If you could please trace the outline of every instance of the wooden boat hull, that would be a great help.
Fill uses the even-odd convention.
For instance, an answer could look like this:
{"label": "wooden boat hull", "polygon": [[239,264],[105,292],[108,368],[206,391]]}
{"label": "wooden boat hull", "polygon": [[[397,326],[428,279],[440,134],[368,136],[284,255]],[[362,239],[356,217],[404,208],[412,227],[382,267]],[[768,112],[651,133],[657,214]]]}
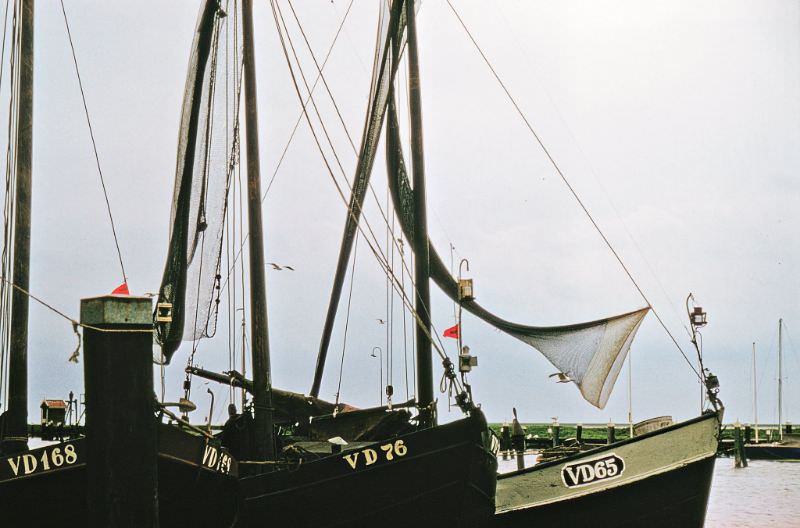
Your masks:
{"label": "wooden boat hull", "polygon": [[[88,525],[86,442],[81,438],[30,450],[20,455],[0,457],[0,511],[2,515],[2,526],[23,526],[27,528],[57,528]],[[236,521],[240,504],[239,492],[235,474],[238,469],[233,458],[230,469],[218,467],[220,449],[207,451],[205,439],[185,433],[173,427],[161,426],[159,437],[158,481],[159,493],[159,518],[161,526],[202,526],[210,528],[231,527]]]}
{"label": "wooden boat hull", "polygon": [[493,525],[498,527],[571,526],[657,527],[662,526],[701,527],[704,523],[717,447],[720,418],[717,413],[708,413],[697,418],[643,435],[519,471],[499,476],[497,487],[497,507]]}
{"label": "wooden boat hull", "polygon": [[448,424],[401,435],[351,451],[300,464],[294,469],[285,469],[242,478],[240,482],[245,497],[243,518],[238,526],[245,528],[264,528],[276,526],[312,526],[316,528],[354,526],[408,527],[413,526],[484,527],[493,515],[497,463],[493,447],[496,443],[480,413],[471,417]]}

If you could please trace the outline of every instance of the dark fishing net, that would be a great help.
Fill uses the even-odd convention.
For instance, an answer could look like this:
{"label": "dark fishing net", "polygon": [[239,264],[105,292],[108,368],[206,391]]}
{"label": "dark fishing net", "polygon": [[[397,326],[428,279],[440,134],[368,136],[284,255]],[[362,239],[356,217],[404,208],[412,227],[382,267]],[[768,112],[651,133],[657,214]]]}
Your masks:
{"label": "dark fishing net", "polygon": [[162,349],[162,360],[168,363],[183,339],[192,341],[215,334],[219,299],[221,249],[228,190],[234,168],[238,161],[238,110],[240,87],[241,32],[238,28],[238,17],[228,15],[217,0],[207,0],[201,9],[194,38],[184,96],[179,137],[168,254],[158,300],[159,304],[172,304],[172,322],[156,322],[156,338]]}

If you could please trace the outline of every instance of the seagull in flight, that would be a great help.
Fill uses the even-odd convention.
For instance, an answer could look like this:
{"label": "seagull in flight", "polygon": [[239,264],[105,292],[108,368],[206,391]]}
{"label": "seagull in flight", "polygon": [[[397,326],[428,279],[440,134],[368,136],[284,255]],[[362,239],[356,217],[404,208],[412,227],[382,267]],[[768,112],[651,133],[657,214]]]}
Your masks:
{"label": "seagull in flight", "polygon": [[280,265],[276,263],[272,262],[270,262],[266,264],[268,264],[272,266],[274,270],[278,270],[279,271],[284,270],[295,271],[293,267],[286,265]]}
{"label": "seagull in flight", "polygon": [[565,374],[561,372],[557,372],[557,373],[552,374],[548,377],[550,378],[557,377],[557,383],[567,383],[573,381],[570,377]]}
{"label": "seagull in flight", "polygon": [[378,318],[376,319],[379,324],[383,325],[387,322],[385,320]]}

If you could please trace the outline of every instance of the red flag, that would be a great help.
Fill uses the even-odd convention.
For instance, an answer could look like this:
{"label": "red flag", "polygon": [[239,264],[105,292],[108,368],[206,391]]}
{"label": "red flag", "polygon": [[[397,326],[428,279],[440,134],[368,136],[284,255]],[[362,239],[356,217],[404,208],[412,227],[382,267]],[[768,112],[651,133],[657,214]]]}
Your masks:
{"label": "red flag", "polygon": [[458,339],[460,335],[459,323],[454,326],[446,329],[445,329],[442,336]]}
{"label": "red flag", "polygon": [[112,295],[130,295],[129,292],[127,282],[124,282],[111,292]]}

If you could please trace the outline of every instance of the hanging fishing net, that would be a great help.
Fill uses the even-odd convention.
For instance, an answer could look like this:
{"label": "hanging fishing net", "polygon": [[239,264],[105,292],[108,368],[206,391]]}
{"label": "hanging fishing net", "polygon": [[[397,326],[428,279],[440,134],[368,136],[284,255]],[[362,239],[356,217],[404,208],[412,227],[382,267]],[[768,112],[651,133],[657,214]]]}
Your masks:
{"label": "hanging fishing net", "polygon": [[208,0],[200,12],[190,58],[181,118],[167,260],[158,297],[159,305],[172,304],[172,319],[169,323],[156,320],[156,338],[162,349],[162,360],[168,362],[183,340],[195,340],[215,334],[219,299],[222,238],[229,186],[234,168],[238,161],[238,106],[240,87],[241,32],[238,28],[238,17],[229,15],[218,0]]}
{"label": "hanging fishing net", "polygon": [[[504,320],[485,309],[473,300],[461,303],[464,308],[491,325],[528,344],[540,351],[563,375],[576,384],[586,400],[602,409],[606,404],[635,334],[649,308],[645,308],[625,314],[590,322],[572,325],[551,327],[539,327],[519,324]],[[390,193],[404,234],[413,248],[413,192],[410,185],[402,151],[395,103],[392,97],[389,102],[388,109],[386,146]],[[429,252],[431,277],[446,295],[458,302],[458,285],[429,239]]]}

